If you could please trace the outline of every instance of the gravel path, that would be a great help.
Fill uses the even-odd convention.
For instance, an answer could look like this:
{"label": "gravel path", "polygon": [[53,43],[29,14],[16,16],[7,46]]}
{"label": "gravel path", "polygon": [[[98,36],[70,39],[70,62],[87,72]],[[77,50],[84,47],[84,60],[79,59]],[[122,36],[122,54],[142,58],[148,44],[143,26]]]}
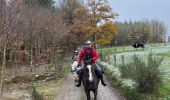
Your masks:
{"label": "gravel path", "polygon": [[[83,84],[80,88],[74,86],[74,78],[72,74],[70,73],[66,79],[64,80],[63,85],[56,90],[57,95],[55,99],[56,100],[86,100],[86,96],[83,88]],[[101,85],[101,83],[99,83],[98,96],[98,100],[121,100],[119,95],[114,89],[109,86],[104,87],[104,86]]]}

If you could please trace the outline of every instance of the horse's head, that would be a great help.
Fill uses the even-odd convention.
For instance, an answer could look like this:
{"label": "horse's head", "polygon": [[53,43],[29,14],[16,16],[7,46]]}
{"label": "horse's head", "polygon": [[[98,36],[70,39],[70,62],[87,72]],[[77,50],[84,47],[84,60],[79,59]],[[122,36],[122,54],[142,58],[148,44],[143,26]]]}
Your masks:
{"label": "horse's head", "polygon": [[98,86],[100,79],[96,76],[95,72],[95,68],[93,64],[91,63],[86,64],[88,63],[84,63],[84,72],[82,81],[83,81],[84,88],[86,92],[87,100],[90,100],[90,91],[93,91],[94,95],[94,100],[96,100],[97,96],[97,92]]}
{"label": "horse's head", "polygon": [[94,69],[92,65],[92,59],[88,59],[90,60],[84,60],[85,68],[85,69],[89,70],[87,71],[88,77],[89,82],[93,82],[94,78],[93,80],[94,76],[93,78]]}

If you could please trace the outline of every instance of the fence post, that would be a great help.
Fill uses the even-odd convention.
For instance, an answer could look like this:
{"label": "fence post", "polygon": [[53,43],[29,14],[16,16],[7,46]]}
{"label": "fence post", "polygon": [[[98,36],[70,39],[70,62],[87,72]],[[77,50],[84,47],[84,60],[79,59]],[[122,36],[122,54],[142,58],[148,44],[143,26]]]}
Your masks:
{"label": "fence post", "polygon": [[108,53],[108,58],[109,64],[111,64],[110,55]]}
{"label": "fence post", "polygon": [[104,57],[103,53],[104,53],[102,49],[101,51],[101,57],[102,61],[104,61]]}
{"label": "fence post", "polygon": [[109,46],[108,49],[108,55],[110,51],[109,50]]}
{"label": "fence post", "polygon": [[112,55],[114,56],[114,60],[115,68],[117,66],[116,63],[116,55]]}
{"label": "fence post", "polygon": [[124,55],[121,55],[122,64],[124,65],[125,63]]}
{"label": "fence post", "polygon": [[105,59],[104,56],[104,52],[102,50],[102,61],[106,60]]}

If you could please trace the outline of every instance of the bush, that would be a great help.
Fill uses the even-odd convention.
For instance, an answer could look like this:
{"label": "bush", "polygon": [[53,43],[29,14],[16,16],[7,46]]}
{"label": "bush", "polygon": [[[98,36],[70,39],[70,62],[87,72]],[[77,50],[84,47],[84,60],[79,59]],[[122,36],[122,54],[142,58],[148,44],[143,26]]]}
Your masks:
{"label": "bush", "polygon": [[124,64],[119,66],[119,69],[121,73],[121,77],[126,78],[127,78],[127,79],[131,77],[131,75],[134,75],[132,74],[134,69],[133,68],[133,67],[131,63],[129,63],[125,65]]}
{"label": "bush", "polygon": [[136,55],[135,54],[132,58],[132,62],[128,63],[129,64],[121,65],[120,68],[121,73],[122,71],[122,76],[124,77],[133,79],[136,83],[137,84],[136,87],[139,92],[146,93],[151,93],[155,91],[160,85],[162,82],[161,74],[159,68],[160,65],[163,59],[161,58],[157,58],[153,57],[153,54],[149,54],[146,62],[144,61]]}
{"label": "bush", "polygon": [[140,97],[136,89],[134,88],[132,88],[128,86],[125,86],[121,88],[121,92],[122,91],[124,96],[125,96],[127,100],[140,100]]}
{"label": "bush", "polygon": [[39,94],[36,90],[36,88],[37,87],[33,86],[32,95],[30,96],[34,99],[32,100],[43,100],[43,96]]}

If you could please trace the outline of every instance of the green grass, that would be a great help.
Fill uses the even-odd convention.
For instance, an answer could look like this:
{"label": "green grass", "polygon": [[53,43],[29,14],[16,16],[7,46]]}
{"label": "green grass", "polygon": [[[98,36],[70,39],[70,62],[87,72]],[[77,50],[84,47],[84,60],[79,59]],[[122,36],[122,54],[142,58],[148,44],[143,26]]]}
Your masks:
{"label": "green grass", "polygon": [[[163,98],[165,98],[162,100],[170,100],[170,80],[169,80],[165,82],[161,85],[161,86],[158,91],[158,95],[157,93],[158,97]],[[162,53],[157,53],[156,56],[160,56],[167,57],[165,58],[170,60],[170,52],[164,52]],[[169,66],[170,66],[170,64],[166,65]],[[164,65],[163,67],[165,67]],[[166,74],[165,72],[164,74]],[[166,62],[167,64],[167,61]]]}
{"label": "green grass", "polygon": [[43,97],[45,94],[48,99],[49,100],[54,100],[54,96],[55,97],[58,95],[54,92],[56,89],[56,88],[62,85],[62,82],[55,80],[57,81],[51,81],[47,83],[42,83],[36,86],[36,88],[38,92],[38,93],[43,94]]}
{"label": "green grass", "polygon": [[36,87],[38,91],[42,92],[46,92],[51,89],[54,88],[59,87],[62,83],[60,81],[56,80],[55,81],[51,81],[47,83],[43,82],[45,83],[37,84],[37,86]]}
{"label": "green grass", "polygon": [[[123,46],[114,46],[116,47],[103,48],[97,49],[100,54],[101,52],[101,50],[104,54],[108,55],[107,54],[119,53],[126,52],[133,52],[135,49],[131,46],[124,46],[124,49]],[[170,46],[169,42],[168,44],[167,42],[165,46],[164,43],[160,43],[158,44],[153,44],[155,45],[151,44],[145,44],[145,46],[144,50],[147,50],[149,48],[160,48],[160,49],[165,47],[166,46]],[[142,48],[138,48],[137,51],[142,51],[143,49]]]}
{"label": "green grass", "polygon": [[155,55],[159,56],[170,57],[170,52],[165,52],[163,53],[159,53]]}
{"label": "green grass", "polygon": [[53,80],[46,82],[36,83],[36,88],[38,92],[39,93],[41,94],[41,92],[44,96],[45,94],[48,99],[49,100],[54,100],[54,97],[58,96],[57,95],[55,92],[57,88],[61,86],[63,83],[63,79],[62,78],[66,77],[69,72],[69,67],[67,66],[63,68],[58,71],[59,79],[55,80]]}
{"label": "green grass", "polygon": [[[105,48],[97,49],[97,50],[99,53],[100,55],[102,53],[106,55],[111,54],[115,54],[125,52],[130,52],[139,51],[143,51],[143,49],[142,48],[138,48],[136,51],[132,46],[124,46],[124,50],[123,47],[117,47]],[[146,49],[146,48],[145,47],[145,49]]]}
{"label": "green grass", "polygon": [[158,97],[165,98],[164,100],[169,100],[170,98],[170,80],[166,82],[162,84],[162,85],[159,89],[158,93],[160,93],[158,95],[160,96]]}
{"label": "green grass", "polygon": [[[170,75],[170,44],[165,44],[167,45],[161,44],[155,44],[155,46],[148,44],[147,44],[145,49],[144,47],[144,52],[141,48],[137,49],[138,50],[134,54],[137,54],[138,52],[139,51],[142,51],[142,52],[139,52],[139,55],[142,57],[145,57],[145,53],[146,54],[151,51],[152,52],[153,52],[156,57],[163,57],[165,58],[161,64],[161,67],[160,67],[163,72],[162,74],[163,74],[164,79],[165,79],[163,84],[162,84],[157,92],[157,93],[152,94],[148,95],[149,96],[145,98],[149,98],[151,97],[156,98],[158,98],[156,99],[152,99],[155,100],[157,100],[159,98],[161,99],[159,100],[170,100],[170,77],[169,79]],[[131,46],[125,46],[123,51],[123,47],[116,47],[116,51],[115,52],[115,47],[109,48],[107,48],[97,49],[100,55],[101,51],[105,56],[109,54],[115,54],[117,55],[118,53],[117,60],[117,64],[118,66],[121,62],[121,60],[119,56],[124,55],[126,56],[125,60],[129,61],[131,59],[129,59],[132,53],[132,56],[134,51],[134,48]],[[121,53],[121,55],[118,54]],[[143,95],[146,96],[146,94]],[[153,100],[151,99],[148,100]]]}

